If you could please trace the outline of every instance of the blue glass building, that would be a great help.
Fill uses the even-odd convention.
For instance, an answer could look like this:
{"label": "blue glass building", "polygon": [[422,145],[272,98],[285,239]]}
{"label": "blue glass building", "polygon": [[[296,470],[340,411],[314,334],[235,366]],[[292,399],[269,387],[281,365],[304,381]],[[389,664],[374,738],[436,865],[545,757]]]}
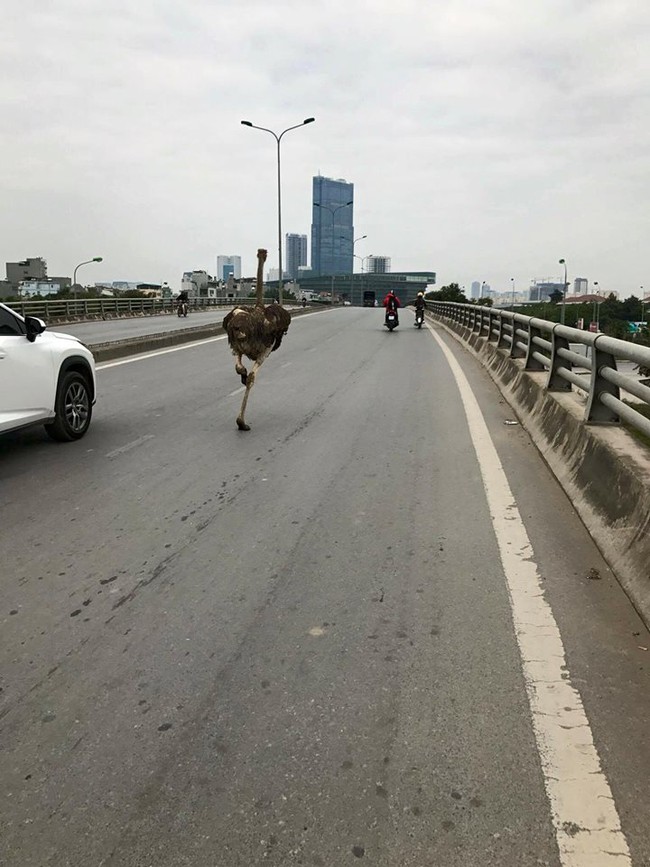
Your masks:
{"label": "blue glass building", "polygon": [[349,274],[353,271],[353,208],[354,185],[343,180],[336,180],[317,175],[313,180],[311,242],[311,266],[313,274],[318,276]]}

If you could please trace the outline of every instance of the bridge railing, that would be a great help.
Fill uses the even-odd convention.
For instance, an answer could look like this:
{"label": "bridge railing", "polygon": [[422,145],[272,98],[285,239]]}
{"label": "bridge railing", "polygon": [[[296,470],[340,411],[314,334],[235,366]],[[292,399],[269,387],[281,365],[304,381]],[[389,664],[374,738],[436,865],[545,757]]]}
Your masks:
{"label": "bridge railing", "polygon": [[[642,404],[650,407],[650,388],[637,378],[621,373],[617,366],[617,360],[629,362],[641,367],[650,368],[650,348],[598,333],[587,332],[560,324],[506,310],[476,305],[445,302],[426,302],[426,308],[438,318],[454,322],[492,343],[512,357],[522,359],[524,369],[533,372],[547,371],[545,388],[549,391],[562,392],[571,391],[575,387],[586,395],[585,423],[618,423],[622,420],[650,438],[650,419],[620,398],[622,390],[633,396]],[[585,347],[584,354],[571,349],[577,344]]]}
{"label": "bridge railing", "polygon": [[[174,299],[142,298],[98,298],[24,300],[3,302],[9,307],[24,316],[29,315],[51,319],[71,320],[84,318],[140,314],[151,314],[170,313],[175,311],[176,303]],[[238,305],[255,304],[255,298],[224,298],[196,298],[189,301],[190,309],[202,309]]]}

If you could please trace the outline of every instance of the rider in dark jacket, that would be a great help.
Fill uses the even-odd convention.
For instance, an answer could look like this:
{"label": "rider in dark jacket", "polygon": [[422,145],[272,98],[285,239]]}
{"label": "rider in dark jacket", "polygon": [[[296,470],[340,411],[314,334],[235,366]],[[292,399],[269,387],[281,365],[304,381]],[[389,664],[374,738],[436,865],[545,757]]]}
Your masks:
{"label": "rider in dark jacket", "polygon": [[187,309],[189,306],[189,298],[187,290],[184,289],[180,291],[178,296],[176,300],[176,308],[180,316],[182,311],[181,308],[185,305]]}
{"label": "rider in dark jacket", "polygon": [[416,320],[415,324],[417,324],[417,319],[423,317],[424,309],[425,309],[424,294],[419,291],[413,303],[415,307],[416,313]]}

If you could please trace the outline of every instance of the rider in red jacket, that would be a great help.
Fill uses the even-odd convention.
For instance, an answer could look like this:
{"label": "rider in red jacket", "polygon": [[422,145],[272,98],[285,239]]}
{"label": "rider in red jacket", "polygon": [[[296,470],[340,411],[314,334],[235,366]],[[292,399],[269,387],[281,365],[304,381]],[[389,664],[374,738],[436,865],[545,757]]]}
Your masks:
{"label": "rider in red jacket", "polygon": [[[396,312],[395,313],[398,318],[397,309],[402,306],[399,298],[395,294],[392,288],[385,297],[383,301],[383,305],[386,310],[386,315],[390,311]],[[399,325],[399,318],[398,323]]]}

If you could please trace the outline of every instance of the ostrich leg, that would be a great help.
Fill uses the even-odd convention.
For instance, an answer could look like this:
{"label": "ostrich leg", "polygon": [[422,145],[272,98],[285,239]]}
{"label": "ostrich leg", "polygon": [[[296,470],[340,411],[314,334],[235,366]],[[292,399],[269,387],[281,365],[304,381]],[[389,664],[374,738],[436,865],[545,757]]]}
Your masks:
{"label": "ostrich leg", "polygon": [[244,415],[249,395],[255,380],[257,372],[272,350],[269,348],[256,360],[251,371],[247,374],[246,389],[243,398],[239,414],[236,421],[239,430],[246,431],[250,430],[250,426],[245,421]]}
{"label": "ostrich leg", "polygon": [[242,354],[237,354],[235,366],[237,374],[239,374],[243,385],[247,385],[247,370],[242,361]]}

